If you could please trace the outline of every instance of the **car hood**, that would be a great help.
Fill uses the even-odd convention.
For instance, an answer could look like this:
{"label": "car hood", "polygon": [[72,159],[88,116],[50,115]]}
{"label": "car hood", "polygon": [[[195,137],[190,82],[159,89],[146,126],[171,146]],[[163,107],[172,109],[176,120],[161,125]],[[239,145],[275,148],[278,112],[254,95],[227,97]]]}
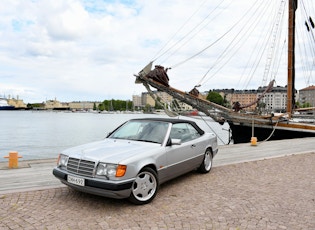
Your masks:
{"label": "car hood", "polygon": [[76,158],[93,161],[99,161],[109,163],[119,163],[123,160],[142,154],[149,151],[151,152],[155,149],[160,149],[161,145],[159,144],[142,142],[140,141],[121,140],[115,139],[106,139],[104,140],[90,143],[71,148],[64,151],[62,153],[74,158]]}

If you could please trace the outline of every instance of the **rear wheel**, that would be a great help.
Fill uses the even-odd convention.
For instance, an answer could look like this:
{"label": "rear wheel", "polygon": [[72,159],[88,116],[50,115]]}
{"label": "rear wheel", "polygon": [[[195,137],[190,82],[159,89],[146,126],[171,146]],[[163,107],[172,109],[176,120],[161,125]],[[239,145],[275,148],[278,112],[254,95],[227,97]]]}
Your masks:
{"label": "rear wheel", "polygon": [[213,160],[212,155],[212,151],[209,149],[207,149],[204,155],[204,159],[202,163],[199,168],[199,171],[202,173],[206,173],[210,172],[210,171],[212,167]]}
{"label": "rear wheel", "polygon": [[146,167],[138,173],[135,180],[132,185],[131,192],[129,199],[132,203],[137,204],[146,204],[152,201],[156,195],[158,190],[158,184],[157,173],[152,169],[148,167]]}

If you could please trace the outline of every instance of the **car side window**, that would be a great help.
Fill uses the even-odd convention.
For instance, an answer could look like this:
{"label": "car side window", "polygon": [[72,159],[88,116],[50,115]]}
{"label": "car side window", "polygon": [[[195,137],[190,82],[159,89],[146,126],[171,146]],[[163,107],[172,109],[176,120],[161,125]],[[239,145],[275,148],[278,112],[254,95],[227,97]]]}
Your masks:
{"label": "car side window", "polygon": [[197,138],[201,136],[200,135],[199,133],[191,124],[187,123],[175,123],[177,124],[173,124],[170,135],[171,140],[172,139],[181,139],[182,142],[186,142]]}

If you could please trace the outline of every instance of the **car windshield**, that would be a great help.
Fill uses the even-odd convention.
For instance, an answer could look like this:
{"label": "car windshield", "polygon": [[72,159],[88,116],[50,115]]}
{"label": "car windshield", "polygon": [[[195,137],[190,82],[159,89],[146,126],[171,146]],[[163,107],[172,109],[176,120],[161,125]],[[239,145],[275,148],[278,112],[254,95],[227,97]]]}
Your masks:
{"label": "car windshield", "polygon": [[124,139],[131,140],[148,142],[157,143],[161,144],[163,141],[165,137],[169,124],[170,123],[155,121],[145,121],[133,120],[135,121],[130,121],[126,123],[122,126],[113,132],[109,137],[109,138],[120,139]]}

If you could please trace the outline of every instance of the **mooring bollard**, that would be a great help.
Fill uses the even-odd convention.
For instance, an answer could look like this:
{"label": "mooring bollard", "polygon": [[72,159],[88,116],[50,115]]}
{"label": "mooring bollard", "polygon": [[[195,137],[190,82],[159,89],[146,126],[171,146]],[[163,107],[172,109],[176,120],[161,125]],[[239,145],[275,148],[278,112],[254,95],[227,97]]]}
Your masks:
{"label": "mooring bollard", "polygon": [[257,137],[251,137],[251,145],[253,146],[257,146]]}
{"label": "mooring bollard", "polygon": [[9,158],[9,168],[18,168],[18,158],[22,158],[22,156],[18,156],[18,152],[14,151],[10,151],[12,152],[9,152],[9,156],[5,156],[4,158]]}

